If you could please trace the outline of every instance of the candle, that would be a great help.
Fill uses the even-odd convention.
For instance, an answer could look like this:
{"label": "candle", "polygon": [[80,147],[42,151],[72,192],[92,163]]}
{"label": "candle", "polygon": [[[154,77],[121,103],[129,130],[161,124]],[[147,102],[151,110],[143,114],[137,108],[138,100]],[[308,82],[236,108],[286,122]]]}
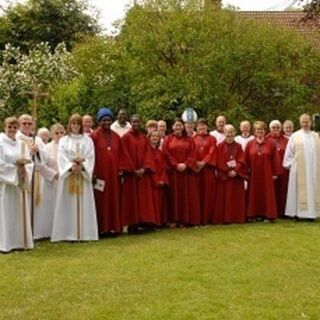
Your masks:
{"label": "candle", "polygon": [[25,159],[25,148],[26,146],[24,142],[22,142],[21,145],[21,159]]}
{"label": "candle", "polygon": [[76,146],[76,157],[79,157],[80,155],[80,145],[77,141]]}

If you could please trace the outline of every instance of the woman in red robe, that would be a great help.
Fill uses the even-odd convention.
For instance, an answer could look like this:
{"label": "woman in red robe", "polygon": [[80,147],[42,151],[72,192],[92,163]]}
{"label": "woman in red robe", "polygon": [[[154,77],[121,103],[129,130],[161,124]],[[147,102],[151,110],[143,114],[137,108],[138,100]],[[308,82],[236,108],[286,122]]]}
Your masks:
{"label": "woman in red robe", "polygon": [[[289,174],[289,170],[282,166],[281,171],[278,177],[274,182],[275,186],[276,199],[278,212],[278,217],[284,217],[285,211],[288,184]],[[274,120],[269,124],[270,132],[266,137],[269,140],[275,145],[278,155],[282,164],[284,156],[288,140],[281,132],[282,127],[281,122],[277,120]]]}
{"label": "woman in red robe", "polygon": [[110,129],[113,119],[113,115],[110,109],[106,108],[102,108],[98,111],[97,118],[99,126],[91,135],[95,149],[95,162],[94,175],[95,185],[94,192],[97,211],[98,225],[100,234],[116,234],[122,232],[123,225],[122,225],[120,217],[120,210],[119,206],[120,202],[120,194],[119,171],[121,148],[122,150],[120,137]]}
{"label": "woman in red robe", "polygon": [[167,224],[167,192],[169,181],[166,169],[166,165],[164,153],[159,149],[161,138],[159,131],[154,131],[148,135],[150,146],[150,158],[153,163],[153,167],[149,174],[152,181],[152,189],[153,197],[156,213],[156,220],[158,226],[163,226]]}
{"label": "woman in red robe", "polygon": [[173,124],[173,134],[166,136],[163,147],[167,162],[169,178],[169,204],[168,221],[179,226],[188,225],[199,225],[201,222],[200,208],[199,191],[198,175],[195,173],[197,169],[196,152],[195,144],[193,138],[186,135],[183,122],[180,118],[176,118]]}
{"label": "woman in red robe", "polygon": [[245,161],[245,155],[241,145],[234,141],[236,131],[232,125],[226,125],[224,130],[226,139],[218,145],[218,178],[215,213],[213,221],[215,223],[244,223],[246,219],[246,196],[244,182],[244,178],[247,178],[247,171]]}
{"label": "woman in red robe", "polygon": [[146,176],[146,171],[151,169],[153,165],[148,150],[149,150],[148,141],[140,129],[140,117],[134,114],[131,118],[131,128],[121,139],[124,150],[120,166],[123,172],[121,199],[121,213],[123,225],[129,225],[128,232],[131,233],[135,233],[139,232],[141,228],[147,229],[153,225],[157,224],[155,207],[153,201],[151,180]]}
{"label": "woman in red robe", "polygon": [[255,139],[248,143],[245,151],[246,155],[246,162],[248,166],[250,175],[249,182],[249,188],[247,214],[248,219],[251,220],[255,218],[263,218],[267,221],[272,221],[277,218],[277,212],[276,199],[274,185],[274,181],[279,173],[281,166],[281,164],[274,144],[265,138],[266,127],[264,122],[258,120],[254,125],[254,131]]}
{"label": "woman in red robe", "polygon": [[200,202],[201,222],[202,226],[212,222],[213,220],[216,194],[216,180],[215,169],[217,162],[217,152],[216,139],[208,133],[208,128],[207,121],[202,118],[197,121],[196,129],[197,133],[194,137],[194,141],[196,146],[197,156],[196,155],[197,165],[197,169],[199,181],[199,196]]}

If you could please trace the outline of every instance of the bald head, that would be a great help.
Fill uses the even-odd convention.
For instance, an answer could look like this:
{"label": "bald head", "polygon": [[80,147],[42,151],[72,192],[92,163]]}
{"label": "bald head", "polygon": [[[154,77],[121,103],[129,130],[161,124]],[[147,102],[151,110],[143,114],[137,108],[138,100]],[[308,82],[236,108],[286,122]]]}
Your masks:
{"label": "bald head", "polygon": [[312,120],[311,116],[305,113],[301,115],[299,119],[301,128],[306,131],[310,131],[311,129],[312,124]]}
{"label": "bald head", "polygon": [[224,128],[226,124],[226,118],[222,115],[218,116],[216,119],[216,123],[215,121],[217,131],[222,132],[224,131]]}

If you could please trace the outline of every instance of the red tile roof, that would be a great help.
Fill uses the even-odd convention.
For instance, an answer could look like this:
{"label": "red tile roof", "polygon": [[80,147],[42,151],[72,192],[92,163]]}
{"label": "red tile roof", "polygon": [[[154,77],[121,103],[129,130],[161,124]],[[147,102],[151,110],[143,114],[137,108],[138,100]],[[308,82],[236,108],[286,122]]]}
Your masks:
{"label": "red tile roof", "polygon": [[320,30],[314,26],[309,23],[302,22],[302,20],[305,15],[305,13],[301,11],[239,11],[237,13],[244,17],[262,21],[268,24],[276,26],[283,28],[287,28],[293,30],[297,32],[307,39],[313,45],[318,48],[320,48]]}

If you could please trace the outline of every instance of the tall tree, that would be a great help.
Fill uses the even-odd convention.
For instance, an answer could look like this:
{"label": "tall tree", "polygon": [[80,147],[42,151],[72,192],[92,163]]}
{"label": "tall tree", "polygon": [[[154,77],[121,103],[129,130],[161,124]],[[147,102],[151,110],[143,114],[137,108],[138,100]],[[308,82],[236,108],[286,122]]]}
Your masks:
{"label": "tall tree", "polygon": [[42,42],[47,42],[53,50],[59,43],[64,42],[68,50],[85,35],[92,35],[97,34],[100,30],[97,20],[97,13],[87,14],[89,7],[86,0],[29,0],[24,3],[11,3],[6,9],[0,18],[0,49],[4,49],[6,43],[10,43],[14,46],[20,47],[24,52],[33,46]]}

